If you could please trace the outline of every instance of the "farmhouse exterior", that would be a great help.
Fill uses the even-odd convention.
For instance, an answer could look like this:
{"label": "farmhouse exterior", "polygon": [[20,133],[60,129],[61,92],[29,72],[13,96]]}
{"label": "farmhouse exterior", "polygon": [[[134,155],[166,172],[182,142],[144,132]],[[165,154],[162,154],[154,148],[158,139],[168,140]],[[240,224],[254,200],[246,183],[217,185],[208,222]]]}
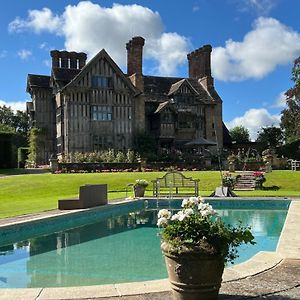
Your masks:
{"label": "farmhouse exterior", "polygon": [[220,149],[223,145],[222,101],[215,90],[210,66],[212,49],[210,45],[206,45],[188,54],[189,78],[161,77],[143,75],[142,70],[144,38],[140,37],[134,37],[126,44],[127,54],[127,74],[123,73],[107,52],[103,49],[86,64],[87,57],[85,53],[51,50],[52,63],[51,76],[28,74],[27,81],[27,92],[31,94],[32,101],[27,103],[27,110],[31,119],[32,126],[42,129],[43,136],[39,144],[37,163],[47,163],[52,154],[59,156],[73,152],[88,152],[111,148],[120,150],[133,148],[133,142],[136,135],[140,133],[154,136],[156,140],[158,151],[162,149],[171,150],[184,150],[187,144],[199,145],[204,139],[218,143]]}

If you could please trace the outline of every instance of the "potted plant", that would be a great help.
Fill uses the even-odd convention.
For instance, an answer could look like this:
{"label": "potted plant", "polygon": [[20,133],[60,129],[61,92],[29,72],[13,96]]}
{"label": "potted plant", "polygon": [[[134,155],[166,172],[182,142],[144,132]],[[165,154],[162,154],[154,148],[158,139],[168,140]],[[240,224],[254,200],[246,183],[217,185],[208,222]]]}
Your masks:
{"label": "potted plant", "polygon": [[222,184],[224,187],[228,187],[230,190],[234,189],[234,186],[236,182],[236,177],[231,175],[231,173],[227,172],[222,175]]}
{"label": "potted plant", "polygon": [[263,189],[263,184],[266,180],[265,175],[264,177],[264,172],[253,172],[253,175],[255,179],[255,189]]}
{"label": "potted plant", "polygon": [[147,180],[143,179],[137,179],[134,185],[134,191],[135,197],[144,197],[144,195],[146,188],[148,185],[149,184]]}
{"label": "potted plant", "polygon": [[225,224],[210,205],[206,203],[199,197],[191,197],[182,201],[182,209],[173,215],[167,209],[163,209],[158,212],[158,219],[157,226],[162,227],[161,234],[162,241],[161,246],[165,259],[174,299],[179,300],[210,300],[217,299],[222,280],[222,276],[225,264],[232,261],[238,256],[236,248],[243,243],[249,243],[254,244],[254,238],[249,227],[245,227],[240,224],[235,227]]}

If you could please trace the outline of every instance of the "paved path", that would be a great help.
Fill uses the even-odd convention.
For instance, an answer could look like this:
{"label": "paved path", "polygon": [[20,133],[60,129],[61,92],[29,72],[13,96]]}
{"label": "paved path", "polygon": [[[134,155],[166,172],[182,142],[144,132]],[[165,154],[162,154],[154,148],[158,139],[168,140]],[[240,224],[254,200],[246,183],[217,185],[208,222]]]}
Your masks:
{"label": "paved path", "polygon": [[[286,300],[291,299],[300,299],[300,260],[295,260],[287,259],[275,268],[259,274],[243,279],[235,281],[223,283],[220,292],[219,300],[231,300],[262,299]],[[171,300],[171,292],[163,292],[159,293],[155,293],[140,295],[116,297],[96,298],[86,298],[81,300],[151,300]]]}

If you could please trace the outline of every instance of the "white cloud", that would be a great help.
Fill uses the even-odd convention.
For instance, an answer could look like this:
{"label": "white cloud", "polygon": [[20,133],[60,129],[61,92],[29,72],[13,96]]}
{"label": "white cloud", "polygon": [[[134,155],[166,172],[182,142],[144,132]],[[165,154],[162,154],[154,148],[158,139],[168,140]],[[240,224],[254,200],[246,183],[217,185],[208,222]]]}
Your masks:
{"label": "white cloud", "polygon": [[227,81],[239,81],[251,78],[259,79],[265,76],[274,70],[279,65],[283,65],[289,63],[300,54],[300,34],[273,18],[260,17],[253,23],[253,30],[246,34],[242,42],[227,40],[225,47],[217,47],[213,49],[212,56],[212,72],[216,79]]}
{"label": "white cloud", "polygon": [[22,60],[25,60],[29,58],[32,54],[32,52],[28,50],[24,49],[20,50],[17,52],[17,54]]}
{"label": "white cloud", "polygon": [[178,65],[182,64],[186,61],[187,47],[189,41],[185,38],[181,36],[176,33],[163,33],[159,39],[155,39],[151,38],[147,43],[145,54],[147,56],[153,58],[159,62],[158,73],[167,75],[174,74]]}
{"label": "white cloud", "polygon": [[248,129],[249,131],[251,140],[255,140],[257,137],[257,132],[261,130],[262,127],[271,126],[279,126],[280,120],[280,115],[271,115],[267,110],[263,108],[257,109],[252,108],[245,112],[244,116],[234,118],[232,121],[226,123],[226,126],[230,129],[237,126],[242,126]]}
{"label": "white cloud", "polygon": [[26,101],[19,101],[9,102],[2,100],[0,100],[0,106],[4,106],[4,105],[8,107],[10,107],[16,112],[18,110],[25,111],[26,109]]}
{"label": "white cloud", "polygon": [[185,61],[189,46],[188,39],[176,33],[172,33],[164,32],[164,26],[158,12],[155,12],[148,8],[136,4],[130,5],[126,5],[114,4],[110,9],[88,1],[83,1],[75,5],[68,5],[63,14],[59,16],[54,14],[50,9],[45,8],[40,11],[35,10],[29,12],[28,18],[25,20],[17,18],[9,24],[9,31],[19,32],[27,29],[37,32],[46,31],[65,36],[65,48],[70,51],[82,51],[87,53],[91,57],[104,48],[120,66],[124,66],[126,61],[126,55],[125,44],[134,36],[142,36],[146,39],[145,48],[145,59],[154,59],[156,63],[156,67],[160,74],[168,75],[176,71],[177,67]]}
{"label": "white cloud", "polygon": [[44,8],[41,10],[28,10],[28,16],[26,20],[24,20],[18,17],[9,24],[8,28],[10,32],[21,32],[27,29],[30,29],[37,33],[44,31],[52,32],[56,33],[60,32],[61,24],[61,17],[53,14],[49,8]]}
{"label": "white cloud", "polygon": [[271,107],[272,108],[285,108],[286,106],[286,98],[285,91],[284,91],[280,93],[277,98],[275,102]]}
{"label": "white cloud", "polygon": [[278,1],[276,0],[244,0],[242,1],[238,0],[242,8],[242,10],[246,11],[250,9],[253,10],[254,10],[260,15],[265,15],[269,14],[271,10],[275,7]]}

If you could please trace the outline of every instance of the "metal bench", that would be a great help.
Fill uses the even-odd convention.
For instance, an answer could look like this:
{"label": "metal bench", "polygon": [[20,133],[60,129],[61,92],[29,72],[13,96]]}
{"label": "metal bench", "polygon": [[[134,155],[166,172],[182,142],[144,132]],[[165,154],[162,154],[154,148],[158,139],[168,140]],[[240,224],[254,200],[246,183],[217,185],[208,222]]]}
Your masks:
{"label": "metal bench", "polygon": [[152,181],[153,185],[153,197],[166,196],[172,197],[175,196],[199,196],[199,179],[194,179],[185,176],[180,172],[174,171],[170,171],[172,172],[167,172],[164,176],[160,178],[156,178],[156,179]]}
{"label": "metal bench", "polygon": [[58,200],[58,209],[62,210],[77,209],[81,209],[93,207],[107,204],[108,200],[107,199],[107,184],[90,184],[92,185],[88,185],[80,186],[79,193],[79,198],[75,199],[68,199]]}

